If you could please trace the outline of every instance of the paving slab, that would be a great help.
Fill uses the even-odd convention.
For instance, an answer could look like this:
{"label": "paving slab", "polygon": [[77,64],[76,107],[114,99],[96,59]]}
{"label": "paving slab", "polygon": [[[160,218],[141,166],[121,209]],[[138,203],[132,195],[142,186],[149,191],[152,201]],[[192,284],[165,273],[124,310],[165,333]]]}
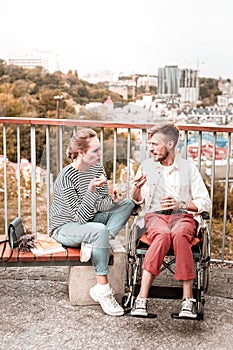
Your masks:
{"label": "paving slab", "polygon": [[104,314],[99,306],[71,306],[68,297],[68,268],[33,268],[19,269],[15,268],[0,269],[1,284],[0,289],[0,306],[1,310],[0,319],[0,349],[19,349],[66,350],[70,349],[95,350],[100,349],[107,350],[111,349],[144,350],[166,349],[171,350],[185,349],[200,350],[225,350],[232,349],[233,339],[233,299],[210,295],[206,295],[205,316],[204,321],[173,320],[169,314],[178,310],[181,302],[174,300],[150,299],[149,303],[150,311],[158,314],[158,319],[144,319],[127,316],[119,317],[111,317]]}

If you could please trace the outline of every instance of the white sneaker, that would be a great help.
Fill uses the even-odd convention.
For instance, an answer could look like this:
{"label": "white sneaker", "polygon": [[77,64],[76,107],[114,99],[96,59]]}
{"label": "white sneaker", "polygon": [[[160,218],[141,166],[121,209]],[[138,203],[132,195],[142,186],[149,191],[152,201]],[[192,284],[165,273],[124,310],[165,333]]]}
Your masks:
{"label": "white sneaker", "polygon": [[96,290],[95,286],[90,289],[90,292],[89,292],[92,299],[100,304],[102,308],[105,313],[111,316],[120,316],[124,315],[124,311],[123,309],[118,303],[114,297],[112,293],[112,290],[109,292],[105,294],[101,295],[100,293],[96,292]]}
{"label": "white sneaker", "polygon": [[179,312],[179,317],[195,318],[197,317],[196,308],[195,303],[196,305],[196,300],[191,298],[187,298],[183,300],[182,301],[182,305],[180,313]]}
{"label": "white sneaker", "polygon": [[131,311],[131,316],[141,316],[146,317],[148,316],[148,312],[147,308],[148,304],[148,300],[147,298],[137,297],[135,301],[134,305]]}

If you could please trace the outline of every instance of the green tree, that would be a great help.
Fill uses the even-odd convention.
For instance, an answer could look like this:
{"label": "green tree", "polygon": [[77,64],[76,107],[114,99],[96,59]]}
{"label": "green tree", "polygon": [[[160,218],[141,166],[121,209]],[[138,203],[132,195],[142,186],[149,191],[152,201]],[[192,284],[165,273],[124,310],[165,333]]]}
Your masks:
{"label": "green tree", "polygon": [[[225,193],[225,184],[215,181],[214,188],[214,193],[213,204],[214,202],[213,211],[213,217],[216,219],[221,219],[222,221],[224,209]],[[232,188],[228,188],[227,203],[227,210],[229,217],[232,213],[233,215],[233,193],[231,189]]]}
{"label": "green tree", "polygon": [[200,87],[199,96],[200,100],[203,100],[203,106],[207,106],[214,105],[217,101],[217,96],[220,95],[221,95],[221,91],[218,88],[218,81],[217,79],[209,78],[200,78]]}

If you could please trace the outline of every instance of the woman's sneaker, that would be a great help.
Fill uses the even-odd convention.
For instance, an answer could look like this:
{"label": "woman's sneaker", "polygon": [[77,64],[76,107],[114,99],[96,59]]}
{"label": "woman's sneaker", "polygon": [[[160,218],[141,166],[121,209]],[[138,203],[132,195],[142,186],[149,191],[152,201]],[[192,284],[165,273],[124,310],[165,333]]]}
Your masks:
{"label": "woman's sneaker", "polygon": [[89,292],[92,299],[100,304],[102,308],[105,313],[111,316],[120,316],[124,315],[124,310],[118,303],[114,297],[112,293],[112,290],[109,292],[103,295],[97,292],[95,286],[90,289],[90,292]]}
{"label": "woman's sneaker", "polygon": [[148,315],[147,304],[148,306],[148,300],[147,298],[137,297],[135,301],[134,305],[131,311],[131,316],[147,317]]}
{"label": "woman's sneaker", "polygon": [[198,317],[197,316],[196,307],[196,300],[191,298],[187,298],[183,300],[182,299],[181,310],[179,314],[179,317],[194,318]]}

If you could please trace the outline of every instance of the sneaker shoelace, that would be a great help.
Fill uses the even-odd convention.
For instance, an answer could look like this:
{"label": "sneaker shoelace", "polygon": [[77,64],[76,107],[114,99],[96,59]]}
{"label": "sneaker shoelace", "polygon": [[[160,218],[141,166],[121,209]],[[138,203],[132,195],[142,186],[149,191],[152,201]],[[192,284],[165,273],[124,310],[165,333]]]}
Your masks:
{"label": "sneaker shoelace", "polygon": [[182,310],[185,310],[192,311],[192,301],[190,301],[190,300],[186,298],[187,299],[183,300],[182,305]]}
{"label": "sneaker shoelace", "polygon": [[142,309],[146,309],[147,303],[147,299],[145,298],[137,298],[136,301],[136,308]]}
{"label": "sneaker shoelace", "polygon": [[119,307],[119,305],[115,298],[114,297],[112,293],[112,292],[104,296],[106,299],[114,308]]}

